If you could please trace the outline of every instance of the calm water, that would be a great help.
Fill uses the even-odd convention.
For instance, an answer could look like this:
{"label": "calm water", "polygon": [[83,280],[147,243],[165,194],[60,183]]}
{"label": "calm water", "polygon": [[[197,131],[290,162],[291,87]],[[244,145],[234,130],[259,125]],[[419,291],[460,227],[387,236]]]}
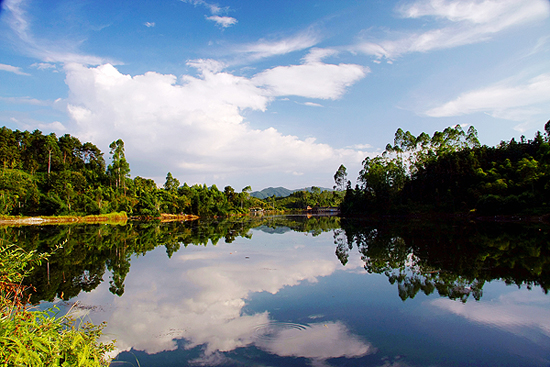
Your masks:
{"label": "calm water", "polygon": [[96,323],[107,321],[106,336],[116,339],[117,356],[112,366],[493,366],[550,366],[550,296],[545,293],[550,284],[550,262],[549,227],[541,224],[356,222],[330,218],[276,217],[229,221],[159,224],[151,223],[120,226],[88,226],[3,228],[3,239],[44,251],[62,243],[51,259],[30,280],[38,288],[33,301],[46,300],[65,310],[78,300],[77,312]]}

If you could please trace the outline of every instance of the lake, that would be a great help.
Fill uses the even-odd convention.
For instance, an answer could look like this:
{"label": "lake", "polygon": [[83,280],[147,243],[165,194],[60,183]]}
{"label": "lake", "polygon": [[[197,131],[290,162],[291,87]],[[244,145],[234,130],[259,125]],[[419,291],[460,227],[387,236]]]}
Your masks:
{"label": "lake", "polygon": [[332,217],[276,216],[175,223],[135,222],[124,225],[92,225],[9,227],[1,229],[2,239],[29,249],[55,252],[28,280],[37,288],[31,299],[44,307],[54,304],[64,313],[70,308],[85,320],[97,323],[106,321],[105,337],[116,339],[114,366],[550,366],[550,226],[542,223],[516,223],[386,220],[382,221],[348,220]]}

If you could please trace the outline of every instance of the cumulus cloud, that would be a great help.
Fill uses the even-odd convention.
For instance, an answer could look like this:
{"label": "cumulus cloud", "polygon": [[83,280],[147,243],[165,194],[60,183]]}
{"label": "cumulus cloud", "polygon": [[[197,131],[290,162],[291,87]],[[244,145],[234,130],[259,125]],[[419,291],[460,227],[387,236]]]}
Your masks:
{"label": "cumulus cloud", "polygon": [[340,98],[348,87],[365,76],[370,70],[363,66],[351,64],[326,64],[319,62],[309,62],[301,65],[279,66],[262,72],[253,77],[254,84],[268,87],[272,96],[297,95],[311,98],[328,99],[335,99]]}
{"label": "cumulus cloud", "polygon": [[156,25],[155,22],[145,22],[144,25],[149,28],[154,27]]}
{"label": "cumulus cloud", "polygon": [[219,16],[216,15],[212,16],[206,17],[206,19],[216,22],[216,24],[222,27],[222,28],[226,28],[237,23],[237,21],[235,18],[226,16]]}
{"label": "cumulus cloud", "polygon": [[295,136],[281,134],[275,128],[253,129],[243,116],[243,110],[265,111],[275,96],[292,95],[314,98],[334,99],[340,97],[349,86],[365,75],[365,69],[356,65],[305,64],[268,70],[250,79],[222,71],[224,64],[210,60],[196,60],[188,63],[199,70],[200,76],[183,75],[179,77],[151,72],[134,76],[122,74],[114,66],[107,64],[96,67],[88,67],[78,64],[68,64],[65,68],[67,74],[66,81],[70,91],[67,107],[76,135],[104,147],[117,138],[124,139],[129,162],[144,166],[153,161],[156,166],[140,174],[162,180],[168,171],[190,183],[212,180],[216,177],[236,177],[248,174],[260,175],[269,172],[281,172],[281,176],[307,172],[331,172],[343,161],[359,162],[364,158],[365,152],[349,149],[335,149],[326,144],[316,143],[314,137],[303,140]]}
{"label": "cumulus cloud", "polygon": [[432,17],[446,21],[452,24],[422,32],[409,32],[405,35],[394,34],[392,39],[360,42],[353,49],[380,58],[384,57],[390,59],[412,52],[426,52],[431,50],[449,48],[476,43],[489,39],[493,35],[511,27],[541,20],[547,18],[550,14],[550,4],[545,0],[506,0],[502,1],[488,0],[479,1],[473,0],[468,1],[446,0],[421,0],[401,7],[397,11],[404,17],[409,18]]}
{"label": "cumulus cloud", "polygon": [[[529,80],[523,84],[514,84],[509,81],[504,81],[488,87],[464,93],[453,100],[431,109],[425,112],[428,116],[439,117],[455,116],[480,112],[488,113],[494,117],[503,118],[511,120],[522,121],[529,116],[540,113],[540,109],[536,107],[539,104],[548,105],[550,102],[550,74],[541,74]],[[547,107],[542,110],[548,112]]]}
{"label": "cumulus cloud", "polygon": [[9,65],[4,64],[0,64],[0,70],[1,70],[17,74],[17,75],[30,76],[30,74],[23,72],[20,67],[17,67]]}

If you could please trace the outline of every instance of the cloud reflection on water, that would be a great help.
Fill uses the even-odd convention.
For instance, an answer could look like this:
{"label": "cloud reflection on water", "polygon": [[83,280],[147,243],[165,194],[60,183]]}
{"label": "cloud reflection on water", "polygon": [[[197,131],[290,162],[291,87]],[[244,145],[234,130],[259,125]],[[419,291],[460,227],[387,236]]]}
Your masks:
{"label": "cloud reflection on water", "polygon": [[[151,354],[178,349],[177,339],[186,339],[185,349],[203,346],[202,356],[193,363],[213,365],[223,363],[224,359],[220,352],[226,352],[253,345],[269,353],[278,355],[309,358],[316,365],[322,365],[325,359],[341,357],[358,357],[375,352],[375,348],[355,335],[340,321],[319,322],[306,325],[302,328],[279,329],[274,334],[272,328],[261,327],[276,324],[267,311],[248,315],[243,312],[246,301],[253,293],[266,292],[275,294],[285,287],[297,285],[305,281],[316,282],[318,278],[330,275],[341,268],[333,253],[332,234],[327,233],[315,238],[316,245],[300,246],[304,234],[294,233],[285,234],[285,244],[275,246],[265,246],[259,239],[269,241],[269,235],[256,232],[254,244],[238,243],[182,249],[170,260],[158,249],[148,255],[148,261],[138,258],[132,261],[132,269],[126,280],[126,291],[122,297],[113,299],[113,307],[105,333],[116,340],[117,351],[141,350]],[[81,297],[85,303],[93,303],[95,298],[102,298],[107,289],[104,285],[95,291]],[[319,246],[328,246],[327,251],[320,251]]]}
{"label": "cloud reflection on water", "polygon": [[533,339],[526,330],[530,329],[539,331],[547,337],[546,342],[550,336],[550,308],[549,310],[550,299],[543,294],[523,289],[503,294],[491,302],[472,302],[462,303],[443,298],[436,299],[430,302],[432,305],[474,322],[493,326],[524,337],[529,339]]}

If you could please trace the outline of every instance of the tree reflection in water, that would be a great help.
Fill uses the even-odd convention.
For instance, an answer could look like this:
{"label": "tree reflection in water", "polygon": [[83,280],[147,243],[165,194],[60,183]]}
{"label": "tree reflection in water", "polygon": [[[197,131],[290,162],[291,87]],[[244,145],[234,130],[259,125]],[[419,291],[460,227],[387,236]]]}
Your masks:
{"label": "tree reflection in water", "polygon": [[365,264],[365,270],[370,273],[385,274],[392,285],[397,283],[400,298],[404,301],[415,296],[420,291],[428,295],[436,291],[441,296],[466,302],[471,296],[478,301],[482,296],[484,283],[497,279],[519,286],[525,286],[529,289],[539,285],[546,294],[550,286],[550,252],[549,227],[544,223],[516,223],[437,221],[376,221],[342,220],[342,229],[334,231],[336,254],[343,266],[348,262],[351,249],[356,248]]}
{"label": "tree reflection in water", "polygon": [[169,258],[183,246],[205,246],[210,243],[215,246],[222,238],[227,244],[239,237],[249,238],[251,228],[258,228],[267,232],[280,231],[293,231],[310,233],[315,236],[321,233],[339,228],[340,219],[336,217],[317,217],[309,219],[303,216],[271,216],[269,217],[241,217],[198,221],[161,223],[157,221],[141,222],[130,222],[124,225],[109,225],[101,224],[11,227],[0,228],[0,239],[9,243],[15,243],[27,250],[51,253],[49,261],[36,269],[25,281],[35,289],[31,296],[31,302],[53,301],[56,297],[65,300],[75,297],[82,291],[88,292],[94,289],[103,281],[107,269],[110,273],[109,284],[111,293],[121,296],[124,292],[124,282],[129,271],[132,257],[142,256],[159,246],[164,246]]}
{"label": "tree reflection in water", "polygon": [[316,236],[324,232],[333,231],[337,258],[346,266],[355,247],[368,273],[385,274],[391,284],[397,284],[399,296],[403,301],[413,297],[420,291],[427,295],[436,292],[441,296],[466,302],[470,297],[479,300],[482,296],[484,283],[497,279],[529,288],[539,285],[546,294],[550,286],[550,245],[548,225],[540,223],[502,223],[442,221],[396,220],[371,221],[334,217],[270,216],[266,217],[244,217],[186,222],[131,222],[124,225],[84,225],[5,227],[0,230],[0,240],[20,245],[27,250],[52,253],[49,261],[36,269],[27,281],[36,288],[30,300],[35,303],[42,300],[53,301],[56,297],[65,300],[75,297],[82,291],[90,292],[103,281],[106,271],[110,273],[109,290],[120,297],[124,292],[124,281],[129,272],[132,257],[142,256],[159,246],[164,246],[169,258],[182,247],[215,245],[221,240],[231,244],[237,237],[249,238],[253,228],[270,233],[282,233],[288,231],[304,232]]}

